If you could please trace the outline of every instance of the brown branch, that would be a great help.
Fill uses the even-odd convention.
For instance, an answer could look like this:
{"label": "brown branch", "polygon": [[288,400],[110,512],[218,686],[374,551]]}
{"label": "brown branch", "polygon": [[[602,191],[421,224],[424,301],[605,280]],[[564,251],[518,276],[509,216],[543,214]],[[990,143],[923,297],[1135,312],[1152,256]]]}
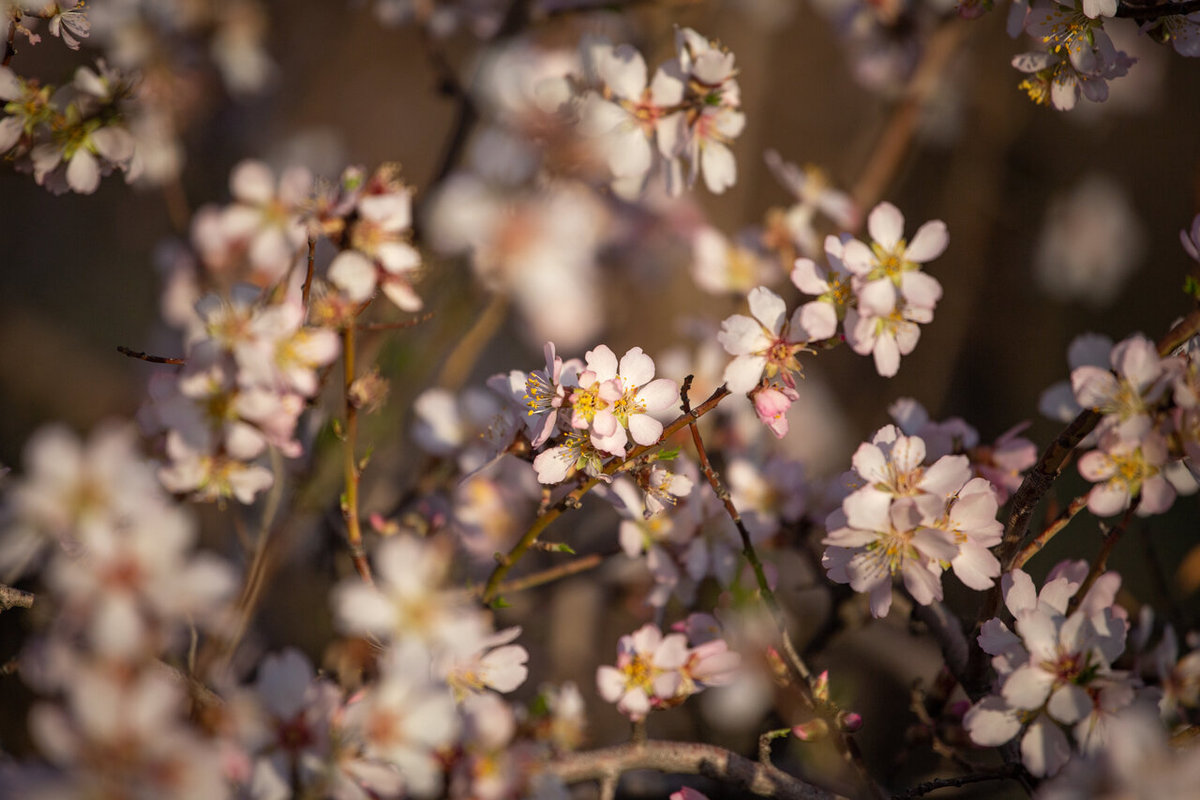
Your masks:
{"label": "brown branch", "polygon": [[347,539],[352,560],[357,571],[366,584],[373,584],[369,562],[366,558],[361,529],[358,492],[361,470],[355,453],[357,441],[358,421],[358,409],[352,389],[356,377],[355,354],[355,325],[350,324],[342,329],[345,423],[343,449],[343,466],[344,490],[341,507],[347,530]]}
{"label": "brown branch", "polygon": [[[484,604],[489,604],[495,600],[499,593],[500,586],[506,575],[532,545],[542,531],[568,509],[575,508],[589,491],[603,479],[599,476],[594,476],[585,481],[536,518],[530,527],[506,555],[499,557],[497,565],[489,577],[481,597]],[[601,475],[609,477],[626,464],[659,446],[689,423],[693,419],[712,411],[729,393],[723,384],[702,404],[689,415],[682,415],[664,428],[663,432],[656,444],[633,447],[624,458],[613,458],[603,469]]]}
{"label": "brown branch", "polygon": [[1112,527],[1107,533],[1096,558],[1092,564],[1087,575],[1076,592],[1071,599],[1067,611],[1068,615],[1076,610],[1088,593],[1099,576],[1105,572],[1108,559],[1117,543],[1127,528],[1138,506],[1139,495],[1131,504],[1118,524]]}
{"label": "brown branch", "polygon": [[714,745],[696,743],[651,741],[638,744],[629,744],[593,751],[566,755],[545,764],[544,769],[569,784],[590,781],[610,780],[624,772],[639,769],[651,769],[666,773],[701,775],[718,782],[759,796],[781,800],[832,800],[832,794],[772,766],[754,761]]}
{"label": "brown branch", "polygon": [[947,72],[947,64],[957,51],[967,32],[967,21],[952,18],[942,24],[930,37],[922,54],[921,59],[908,83],[901,101],[892,111],[884,129],[871,150],[871,155],[851,193],[857,207],[865,210],[874,205],[882,198],[909,151],[916,133],[923,108],[936,91]]}
{"label": "brown branch", "polygon": [[1088,494],[1084,494],[1074,499],[1065,510],[1038,535],[1027,543],[1017,555],[1013,563],[1014,568],[1021,568],[1035,555],[1087,505]]}
{"label": "brown branch", "polygon": [[539,586],[595,568],[603,562],[604,558],[601,554],[593,553],[565,563],[509,581],[502,583],[499,588],[499,594],[508,594]]}
{"label": "brown branch", "polygon": [[1200,10],[1200,0],[1183,0],[1183,2],[1167,2],[1145,5],[1136,3],[1120,2],[1114,16],[1120,18],[1130,18],[1140,22],[1152,21],[1166,16],[1177,15],[1187,15]]}
{"label": "brown branch", "polygon": [[761,597],[773,620],[787,665],[793,674],[792,681],[809,707],[828,723],[833,745],[860,783],[865,796],[884,797],[879,786],[871,777],[854,742],[847,736],[840,723],[842,717],[841,710],[829,701],[817,698],[812,687],[812,674],[791,640],[787,618],[766,577],[764,569],[751,540],[750,534],[733,503],[729,492],[713,469],[693,414],[688,395],[693,376],[689,375],[684,380],[680,393],[681,402],[703,474],[737,529],[743,545],[743,554],[754,573]]}
{"label": "brown branch", "polygon": [[6,585],[0,584],[0,612],[14,608],[31,608],[35,599],[35,595],[29,592],[23,591]]}
{"label": "brown branch", "polygon": [[125,356],[153,363],[172,365],[186,365],[186,359],[150,355],[141,351],[136,351],[124,346],[117,346],[117,351]]}
{"label": "brown branch", "polygon": [[404,321],[385,323],[361,323],[357,325],[358,331],[369,332],[373,332],[411,328],[428,321],[435,316],[435,312],[428,312],[418,317]]}
{"label": "brown branch", "polygon": [[935,779],[919,784],[900,794],[893,796],[893,800],[914,800],[941,788],[959,787],[978,782],[1006,780],[1019,780],[1023,769],[1019,764],[1012,764],[990,772],[984,772],[950,778]]}
{"label": "brown branch", "polygon": [[302,303],[305,310],[308,311],[310,294],[315,268],[315,251],[316,241],[314,237],[310,234],[307,241],[307,258],[305,279],[302,288]]}

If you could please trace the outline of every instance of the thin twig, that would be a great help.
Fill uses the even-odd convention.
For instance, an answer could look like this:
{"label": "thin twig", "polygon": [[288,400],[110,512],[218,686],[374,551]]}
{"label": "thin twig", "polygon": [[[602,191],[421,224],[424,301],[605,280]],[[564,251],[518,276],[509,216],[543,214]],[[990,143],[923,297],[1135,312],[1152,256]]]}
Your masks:
{"label": "thin twig", "polygon": [[688,375],[681,386],[680,398],[684,413],[689,419],[688,424],[703,474],[737,529],[742,541],[743,553],[754,572],[760,593],[778,628],[785,655],[794,672],[802,682],[805,695],[811,702],[811,672],[792,644],[785,615],[767,580],[764,569],[751,540],[750,534],[733,503],[729,492],[721,482],[708,457],[706,449],[692,414],[688,392],[694,376]]}
{"label": "thin twig", "polygon": [[1178,15],[1187,15],[1200,10],[1200,0],[1184,0],[1180,2],[1168,2],[1146,5],[1134,3],[1120,2],[1114,16],[1134,19],[1139,22],[1144,22],[1158,19],[1165,16]]}
{"label": "thin twig", "polygon": [[760,764],[771,765],[771,744],[775,739],[787,737],[791,735],[791,728],[783,728],[765,732],[759,736],[758,758]]}
{"label": "thin twig", "polygon": [[483,349],[493,338],[506,316],[508,304],[507,298],[504,294],[497,292],[463,337],[458,342],[443,365],[437,384],[443,388],[455,390],[463,385]]}
{"label": "thin twig", "polygon": [[[556,503],[537,516],[529,528],[507,554],[500,557],[484,588],[481,599],[486,605],[492,603],[498,595],[501,584],[507,574],[531,546],[543,530],[567,510],[578,506],[584,496],[604,478],[594,475],[564,496]],[[729,393],[723,384],[690,415],[682,415],[665,427],[658,441],[651,445],[640,445],[631,449],[624,458],[614,458],[602,470],[601,475],[606,477],[612,475],[626,464],[659,446],[691,421],[713,410]]]}
{"label": "thin twig", "polygon": [[1022,769],[1019,764],[1013,764],[988,772],[983,772],[951,778],[943,778],[926,781],[911,788],[903,793],[893,796],[893,800],[914,800],[941,788],[961,787],[969,784],[989,781],[1010,780],[1019,780]]}
{"label": "thin twig", "polygon": [[357,325],[358,330],[362,332],[373,332],[404,329],[414,327],[430,320],[435,316],[435,312],[431,311],[409,320],[396,322],[384,323],[361,323]]}
{"label": "thin twig", "polygon": [[565,563],[509,581],[502,583],[499,588],[499,594],[504,595],[514,593],[546,584],[587,571],[598,566],[603,562],[604,558],[601,554],[593,553]]}
{"label": "thin twig", "polygon": [[307,242],[307,258],[305,279],[302,288],[302,303],[304,308],[308,310],[310,294],[315,268],[315,251],[316,241],[314,237],[310,235]]}
{"label": "thin twig", "polygon": [[871,150],[871,156],[852,191],[852,195],[859,209],[871,207],[881,199],[910,149],[920,120],[920,113],[947,73],[947,64],[965,37],[969,23],[958,19],[950,19],[942,24],[929,38],[922,53],[921,60],[910,79],[902,100],[893,110],[882,133]]}
{"label": "thin twig", "polygon": [[[266,499],[252,558],[246,574],[236,607],[236,620],[229,636],[222,643],[216,659],[218,673],[226,669],[250,625],[267,580],[268,570],[268,547],[271,542],[275,518],[281,502],[284,488],[283,459],[276,449],[270,448],[271,470],[275,475],[275,481]],[[207,672],[207,664],[202,663],[202,671]]]}
{"label": "thin twig", "polygon": [[1131,504],[1118,524],[1112,527],[1107,533],[1104,539],[1100,550],[1092,564],[1086,577],[1072,598],[1068,606],[1068,615],[1076,610],[1088,593],[1099,576],[1104,573],[1107,567],[1107,562],[1114,548],[1127,528],[1138,506],[1139,496]]}
{"label": "thin twig", "polygon": [[34,602],[35,598],[34,594],[5,585],[0,584],[0,612],[14,608],[31,608]]}
{"label": "thin twig", "polygon": [[125,356],[153,363],[172,365],[186,365],[186,359],[150,355],[144,352],[136,351],[124,346],[117,346],[116,350]]}
{"label": "thin twig", "polygon": [[1027,543],[1018,554],[1013,563],[1014,568],[1022,568],[1035,555],[1087,505],[1088,495],[1084,494],[1074,499],[1063,512],[1038,535]]}
{"label": "thin twig", "polygon": [[361,473],[356,454],[358,423],[358,408],[353,395],[352,388],[356,375],[355,354],[356,340],[355,336],[356,326],[351,324],[342,328],[344,395],[345,425],[343,432],[343,465],[344,491],[341,508],[347,531],[347,539],[352,560],[358,573],[367,584],[373,584],[369,563],[366,558],[359,515],[359,504],[358,491]]}
{"label": "thin twig", "polygon": [[731,787],[763,797],[785,800],[833,800],[830,793],[772,766],[759,763],[714,745],[695,743],[650,741],[640,744],[627,744],[599,750],[564,755],[543,765],[546,771],[559,777],[567,784],[606,779],[611,775],[638,769],[654,769],[665,773],[701,775]]}
{"label": "thin twig", "polygon": [[687,396],[694,376],[689,375],[684,380],[680,393],[681,403],[703,473],[737,529],[743,545],[743,554],[752,568],[759,588],[759,593],[771,616],[785,657],[785,662],[794,677],[793,682],[807,704],[829,724],[833,743],[845,762],[852,770],[866,792],[878,797],[884,796],[880,787],[871,777],[854,742],[847,736],[840,724],[840,709],[826,700],[818,700],[813,691],[811,671],[796,649],[790,637],[788,621],[766,577],[764,569],[751,540],[750,534],[732,501],[729,491],[721,482],[711,464]]}

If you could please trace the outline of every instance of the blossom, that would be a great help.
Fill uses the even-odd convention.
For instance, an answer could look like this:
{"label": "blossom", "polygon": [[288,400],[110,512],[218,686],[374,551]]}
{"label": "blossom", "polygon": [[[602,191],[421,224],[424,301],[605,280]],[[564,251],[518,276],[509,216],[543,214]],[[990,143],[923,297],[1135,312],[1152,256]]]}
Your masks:
{"label": "blossom", "polygon": [[447,682],[461,699],[469,694],[478,693],[487,687],[504,694],[513,691],[523,684],[528,674],[527,662],[529,655],[525,648],[511,643],[521,634],[521,627],[514,626],[484,638],[477,651],[460,656],[444,668]]}
{"label": "blossom", "polygon": [[106,126],[80,125],[65,130],[61,138],[34,146],[30,154],[33,161],[35,181],[57,192],[70,189],[82,194],[90,194],[98,188],[101,176],[116,166],[126,169],[134,154],[134,142],[128,131],[117,122]]}
{"label": "blossom", "polygon": [[724,378],[730,393],[749,393],[765,375],[769,379],[779,376],[786,386],[794,386],[794,373],[803,373],[796,355],[806,349],[809,342],[827,338],[835,332],[826,317],[813,311],[809,305],[799,307],[787,320],[785,301],[766,287],[757,287],[749,293],[748,299],[752,316],[734,315],[724,320],[717,339],[735,359],[726,367]]}
{"label": "blossom", "polygon": [[1157,401],[1164,396],[1171,378],[1178,372],[1181,364],[1177,359],[1162,359],[1158,354],[1155,344],[1139,333],[1113,346],[1109,360],[1115,375],[1103,367],[1084,365],[1071,370],[1071,383],[1076,400],[1080,406],[1105,415],[1099,426],[1101,431],[1113,430],[1122,441],[1134,442],[1146,435],[1152,425],[1152,412]]}
{"label": "blossom", "polygon": [[90,32],[90,23],[86,16],[86,11],[83,1],[65,9],[56,2],[52,2],[43,10],[42,15],[48,22],[48,29],[51,35],[61,38],[64,44],[72,50],[78,50],[80,44],[79,39],[87,38]]}
{"label": "blossom", "polygon": [[830,579],[838,583],[849,583],[854,590],[870,594],[872,614],[877,617],[886,616],[891,604],[893,576],[902,576],[906,588],[917,602],[926,605],[942,598],[941,563],[955,557],[957,549],[953,534],[925,526],[914,499],[907,497],[894,500],[882,492],[856,492],[845,500],[841,511],[835,512],[827,523],[830,530],[821,543],[829,545],[822,560]]}
{"label": "blossom", "polygon": [[1081,475],[1096,484],[1088,494],[1088,509],[1099,516],[1111,516],[1129,507],[1133,496],[1140,498],[1136,513],[1141,517],[1165,512],[1175,500],[1176,490],[1166,478],[1164,469],[1167,459],[1166,441],[1159,433],[1152,431],[1144,436],[1140,443],[1124,441],[1113,435],[1101,438],[1101,449],[1089,451],[1079,458],[1078,467]]}
{"label": "blossom", "polygon": [[1052,775],[1061,769],[1073,751],[1062,726],[1070,726],[1078,747],[1091,751],[1103,741],[1111,713],[1132,703],[1136,683],[1131,676],[1111,669],[1111,664],[1124,648],[1125,630],[1124,611],[1112,605],[1120,580],[1114,572],[1099,577],[1071,614],[1067,614],[1071,598],[1078,590],[1088,569],[1086,562],[1064,562],[1051,571],[1041,591],[1036,594],[1032,580],[1019,568],[1003,578],[1005,602],[1015,618],[1015,633],[997,618],[983,624],[978,644],[992,656],[999,676],[998,690],[976,703],[964,716],[964,724],[973,742],[996,747],[1022,734],[1020,749],[1025,766],[1036,776]]}
{"label": "blossom", "polygon": [[[1032,52],[1019,55],[1013,59],[1013,66],[1031,76],[1019,84],[1034,102],[1061,110],[1071,110],[1081,95],[1094,102],[1102,102],[1108,98],[1107,81],[1125,75],[1133,62],[1125,53],[1118,51],[1105,31],[1098,13],[1090,13],[1049,0],[1034,0],[1024,21],[1028,34],[1047,45],[1047,52]],[[1113,0],[1085,0],[1084,5],[1100,3],[1107,4]]]}
{"label": "blossom", "polygon": [[777,180],[794,195],[796,202],[786,210],[784,224],[803,256],[812,257],[817,254],[819,239],[816,232],[815,222],[818,214],[824,215],[840,229],[851,229],[857,225],[858,211],[849,195],[834,188],[826,174],[818,168],[810,165],[801,168],[787,162],[773,149],[765,152],[765,161]]}
{"label": "blossom", "polygon": [[307,241],[307,232],[302,216],[305,204],[311,197],[313,178],[306,168],[290,167],[281,174],[277,183],[270,167],[260,161],[246,160],[236,165],[230,175],[230,189],[235,201],[221,212],[220,224],[225,234],[235,241],[243,242],[253,272],[267,282],[279,281],[292,265],[299,250]]}
{"label": "blossom", "polygon": [[470,605],[466,597],[442,588],[451,565],[451,554],[446,548],[408,535],[398,535],[384,540],[374,554],[375,585],[368,585],[356,578],[344,582],[335,587],[332,598],[337,626],[347,633],[380,636],[396,642],[414,641],[441,654],[470,655],[485,647],[488,623],[484,615]]}
{"label": "blossom", "polygon": [[651,415],[671,408],[678,396],[678,385],[672,380],[665,378],[654,379],[655,367],[653,360],[638,347],[629,349],[618,363],[612,350],[605,345],[601,345],[586,353],[586,368],[578,375],[578,384],[569,396],[572,407],[571,425],[576,429],[589,430],[592,444],[599,450],[617,456],[624,456],[629,437],[641,446],[657,443],[664,426]]}
{"label": "blossom", "polygon": [[781,390],[768,387],[760,389],[753,394],[755,411],[759,418],[771,431],[778,438],[782,439],[788,434],[788,422],[786,414],[793,402],[800,397],[794,390],[784,385]]}
{"label": "blossom", "polygon": [[582,130],[595,141],[613,176],[613,189],[623,197],[631,198],[639,194],[646,177],[654,163],[655,151],[669,164],[676,156],[684,134],[685,116],[674,108],[683,100],[685,85],[679,73],[661,66],[647,85],[647,67],[641,54],[629,44],[616,47],[606,43],[595,43],[587,50],[592,68],[605,93],[591,92],[585,96],[581,110]]}
{"label": "blossom", "polygon": [[796,258],[790,277],[792,283],[803,293],[816,296],[822,305],[810,313],[822,313],[827,317],[832,317],[834,329],[837,321],[845,317],[847,309],[857,302],[853,284],[853,275],[843,263],[844,241],[833,235],[826,237],[824,246],[828,267],[821,268],[811,258]]}
{"label": "blossom", "polygon": [[351,742],[361,747],[364,757],[393,765],[400,770],[406,792],[419,797],[435,797],[442,785],[442,767],[437,754],[439,750],[452,744],[459,735],[460,727],[454,700],[444,686],[431,679],[429,672],[430,654],[415,642],[409,642],[389,650],[383,661],[379,680],[346,707],[344,718],[344,731]]}
{"label": "blossom", "polygon": [[597,670],[597,685],[599,693],[606,701],[616,703],[618,710],[634,721],[642,720],[654,706],[674,697],[682,682],[680,671],[687,661],[688,653],[685,635],[677,633],[664,635],[657,627],[649,623],[632,634],[622,636],[618,643],[618,656],[616,666],[601,665]]}
{"label": "blossom", "polygon": [[949,239],[945,223],[939,220],[930,221],[920,227],[910,243],[903,238],[904,216],[894,205],[884,202],[876,206],[870,213],[867,220],[868,232],[874,241],[870,247],[854,238],[845,243],[842,258],[846,268],[858,278],[856,293],[860,313],[885,317],[893,313],[901,302],[905,307],[932,311],[942,294],[941,286],[935,279],[921,271],[922,265],[939,257],[948,245]]}
{"label": "blossom", "polygon": [[403,311],[419,311],[423,304],[412,288],[411,274],[421,265],[420,253],[407,241],[411,225],[411,190],[401,183],[391,167],[384,165],[372,177],[365,191],[357,197],[355,205],[357,214],[348,231],[346,247],[330,264],[328,275],[330,281],[344,292],[354,303],[362,303],[369,299],[378,286],[387,298]]}

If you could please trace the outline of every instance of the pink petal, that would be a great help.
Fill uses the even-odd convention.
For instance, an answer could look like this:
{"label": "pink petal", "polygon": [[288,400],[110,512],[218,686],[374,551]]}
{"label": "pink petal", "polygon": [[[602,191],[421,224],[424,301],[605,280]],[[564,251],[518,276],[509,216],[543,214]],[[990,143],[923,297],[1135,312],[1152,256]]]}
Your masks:
{"label": "pink petal", "polygon": [[873,240],[882,246],[884,250],[892,250],[902,237],[904,220],[902,213],[893,204],[886,202],[882,202],[871,211],[868,217],[868,230]]}
{"label": "pink petal", "polygon": [[939,257],[945,250],[948,245],[949,237],[945,223],[939,220],[935,220],[926,223],[919,228],[906,250],[906,259],[918,263],[925,263]]}

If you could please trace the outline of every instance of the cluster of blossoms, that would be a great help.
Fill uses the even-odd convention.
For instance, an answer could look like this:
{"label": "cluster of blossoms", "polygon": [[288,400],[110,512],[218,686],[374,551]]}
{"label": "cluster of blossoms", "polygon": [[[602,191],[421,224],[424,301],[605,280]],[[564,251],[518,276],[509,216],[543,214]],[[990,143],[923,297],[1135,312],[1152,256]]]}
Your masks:
{"label": "cluster of blossoms", "polygon": [[1022,760],[1031,773],[1039,777],[1056,774],[1074,752],[1067,731],[1081,752],[1094,753],[1104,745],[1116,714],[1139,702],[1154,708],[1157,696],[1144,688],[1136,675],[1111,668],[1124,649],[1128,625],[1125,610],[1113,604],[1121,577],[1112,571],[1098,577],[1084,596],[1075,599],[1089,571],[1086,561],[1060,563],[1050,574],[1039,593],[1028,575],[1019,569],[1003,576],[1005,604],[1015,620],[1013,630],[997,617],[983,624],[978,643],[991,658],[998,677],[996,690],[975,704],[964,716],[964,725],[974,743],[998,747],[1019,735]]}
{"label": "cluster of blossoms", "polygon": [[[655,378],[655,362],[638,347],[628,350],[619,361],[609,346],[601,345],[587,352],[583,363],[575,359],[563,361],[549,343],[546,348],[546,367],[527,376],[524,381],[525,399],[532,425],[538,427],[531,443],[537,447],[547,442],[555,433],[562,431],[562,442],[542,451],[533,462],[539,481],[546,484],[561,483],[575,468],[596,475],[606,457],[624,458],[631,442],[640,445],[656,444],[663,432],[663,424],[654,415],[666,412],[673,407],[679,395],[678,383],[668,378]],[[512,382],[520,380],[520,374],[509,377]]]}
{"label": "cluster of blossoms", "polygon": [[[195,530],[192,520],[167,497],[137,449],[133,430],[107,426],[83,444],[62,429],[45,429],[29,441],[25,476],[11,486],[0,545],[0,568],[8,575],[25,573],[34,560],[43,560],[44,602],[55,609],[48,631],[24,652],[21,672],[45,701],[34,706],[29,717],[33,740],[51,765],[10,762],[0,767],[6,797],[83,797],[100,787],[162,798],[323,796],[342,799],[438,796],[445,785],[455,797],[562,799],[562,785],[539,770],[549,755],[577,747],[583,726],[582,698],[572,685],[542,690],[537,713],[523,715],[495,693],[513,691],[526,680],[528,653],[514,642],[520,628],[493,631],[490,615],[446,584],[452,562],[449,551],[399,535],[377,549],[377,584],[367,585],[356,579],[334,588],[333,605],[339,628],[350,635],[370,636],[383,650],[376,660],[352,667],[373,677],[349,694],[335,679],[317,676],[308,658],[293,648],[261,660],[253,685],[240,685],[225,672],[184,676],[158,659],[175,659],[190,635],[214,634],[218,642],[232,633],[233,572],[222,560],[192,553]],[[204,679],[216,687],[221,699],[195,688]],[[203,711],[194,718],[186,712],[192,703]]]}
{"label": "cluster of blossoms", "polygon": [[206,87],[195,67],[198,60],[210,60],[221,74],[226,89],[235,96],[260,91],[275,70],[262,45],[267,24],[257,0],[236,0],[213,9],[186,2],[70,3],[36,0],[10,0],[0,4],[0,40],[8,42],[10,58],[20,38],[32,46],[42,41],[36,25],[45,20],[47,31],[74,51],[84,42],[102,51],[95,68],[79,67],[71,84],[59,90],[18,74],[6,63],[0,70],[0,154],[7,157],[53,192],[94,193],[102,177],[119,168],[128,181],[159,185],[177,179],[183,165],[182,125],[204,112]]}
{"label": "cluster of blossoms", "polygon": [[233,570],[217,557],[193,552],[197,532],[193,519],[167,497],[138,450],[134,429],[108,424],[83,443],[59,426],[43,429],[31,438],[25,453],[26,474],[15,480],[7,495],[6,526],[0,533],[0,573],[19,576],[38,560],[46,590],[37,601],[52,610],[48,625],[22,654],[21,673],[42,699],[29,712],[30,733],[49,765],[6,763],[0,770],[0,783],[12,797],[83,797],[105,786],[127,793],[166,798],[225,797],[219,745],[188,720],[188,682],[158,659],[166,654],[177,659],[191,636],[224,631],[235,585]]}
{"label": "cluster of blossoms", "polygon": [[710,633],[717,628],[716,621],[706,615],[694,615],[678,625],[678,631],[666,635],[654,624],[648,623],[634,633],[620,637],[616,666],[603,665],[598,668],[596,677],[599,694],[633,721],[643,720],[652,709],[673,707],[709,686],[723,685],[731,680],[740,662],[739,654],[730,650],[724,640]]}
{"label": "cluster of blossoms", "polygon": [[1136,498],[1138,516],[1159,514],[1170,508],[1179,493],[1193,493],[1197,486],[1193,470],[1200,448],[1200,378],[1191,343],[1178,354],[1161,358],[1154,343],[1138,333],[1114,345],[1107,337],[1090,335],[1077,338],[1068,352],[1072,369],[1070,383],[1053,387],[1043,395],[1042,408],[1058,418],[1070,418],[1085,408],[1101,415],[1090,441],[1096,446],[1078,458],[1079,474],[1096,484],[1088,494],[1088,509],[1098,516],[1111,516],[1129,508]]}
{"label": "cluster of blossoms", "polygon": [[885,426],[855,452],[850,482],[858,486],[826,520],[825,552],[822,561],[832,581],[850,584],[855,591],[869,593],[872,615],[884,617],[891,607],[893,578],[899,574],[912,598],[923,606],[942,599],[941,575],[949,567],[970,589],[988,589],[1000,573],[1000,564],[988,548],[1000,542],[1003,527],[996,519],[998,503],[996,490],[986,478],[973,477],[967,455],[943,455],[932,462],[922,437],[902,435],[895,426]]}
{"label": "cluster of blossoms", "polygon": [[[733,55],[689,28],[677,29],[675,57],[661,65],[649,81],[644,57],[630,45],[615,46],[602,40],[586,41],[583,46],[584,71],[578,110],[582,132],[593,139],[611,171],[613,191],[630,200],[640,196],[656,166],[670,193],[675,194],[692,185],[701,172],[708,190],[719,194],[736,182],[736,163],[729,146],[745,126]],[[688,173],[684,175],[683,160],[688,161]]]}
{"label": "cluster of blossoms", "polygon": [[136,174],[134,139],[127,127],[127,101],[133,91],[130,81],[101,61],[94,68],[79,67],[67,91],[58,91],[33,79],[22,78],[8,67],[0,67],[0,155],[16,161],[18,167],[32,171],[37,182],[57,194],[69,190],[88,195],[98,188],[102,176],[116,169],[124,170],[132,181]]}
{"label": "cluster of blossoms", "polygon": [[911,352],[919,339],[918,323],[928,323],[941,296],[941,284],[920,269],[922,264],[940,256],[949,242],[945,224],[935,220],[920,227],[910,244],[903,237],[903,216],[892,204],[882,202],[868,216],[868,230],[874,242],[869,246],[853,238],[826,237],[827,268],[807,258],[797,258],[791,279],[798,289],[818,298],[797,307],[789,318],[784,300],[766,287],[756,287],[747,295],[752,316],[734,315],[724,321],[717,339],[734,358],[725,371],[725,382],[732,393],[749,393],[761,420],[781,439],[788,431],[786,412],[796,398],[795,381],[803,372],[797,356],[802,352],[814,352],[813,345],[835,337],[840,322],[847,343],[860,355],[872,354],[880,376],[895,376],[901,356]]}
{"label": "cluster of blossoms", "polygon": [[[1036,0],[1024,10],[1022,27],[1032,37],[1045,45],[1046,50],[1024,53],[1014,58],[1012,66],[1030,75],[1019,84],[1034,102],[1061,110],[1073,109],[1081,95],[1092,102],[1103,102],[1108,96],[1108,81],[1126,75],[1134,60],[1116,48],[1104,28],[1103,17],[1111,17],[1116,11],[1116,0],[1073,0],[1068,4],[1055,0]],[[1022,7],[1014,3],[1014,10]]]}
{"label": "cluster of blossoms", "polygon": [[935,423],[921,404],[910,398],[902,398],[889,405],[889,413],[894,422],[905,435],[921,437],[926,446],[926,461],[932,462],[947,454],[963,454],[967,456],[974,475],[988,480],[996,493],[998,502],[1002,504],[1021,484],[1024,472],[1037,461],[1037,446],[1030,440],[1019,435],[1029,423],[1020,424],[1003,433],[992,445],[982,444],[977,430],[960,418],[956,417]]}
{"label": "cluster of blossoms", "polygon": [[[348,168],[337,185],[317,184],[305,169],[287,169],[277,181],[269,168],[260,162],[246,161],[235,167],[230,180],[234,202],[224,207],[206,207],[197,213],[191,232],[196,258],[184,252],[175,260],[165,300],[167,318],[184,330],[186,351],[182,370],[154,377],[150,404],[141,415],[147,432],[164,434],[162,479],[169,489],[204,499],[234,498],[246,504],[272,483],[272,472],[261,462],[269,446],[290,459],[304,451],[296,437],[297,421],[321,387],[321,371],[340,354],[338,330],[357,324],[357,315],[378,291],[401,310],[414,311],[423,305],[411,282],[421,257],[410,243],[411,190],[399,180],[395,165],[384,165],[368,176],[359,168]],[[324,282],[306,275],[309,249],[328,241],[340,249],[328,264]],[[351,389],[358,403],[369,406],[383,389],[362,379]],[[215,285],[219,290],[198,298],[203,284]],[[311,296],[301,284],[312,282]]]}

